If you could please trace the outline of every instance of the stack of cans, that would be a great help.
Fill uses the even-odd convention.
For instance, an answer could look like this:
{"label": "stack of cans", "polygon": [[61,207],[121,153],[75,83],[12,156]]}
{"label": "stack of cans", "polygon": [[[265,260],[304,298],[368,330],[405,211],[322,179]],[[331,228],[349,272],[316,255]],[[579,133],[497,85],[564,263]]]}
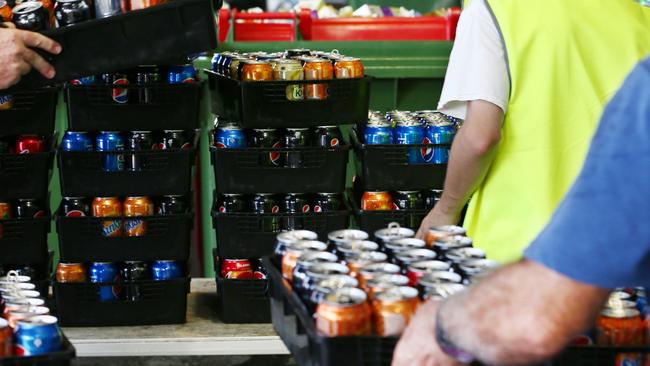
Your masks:
{"label": "stack of cans", "polygon": [[16,271],[10,271],[7,275],[0,278],[0,309],[2,316],[0,320],[0,357],[13,356],[34,356],[43,355],[61,350],[63,346],[62,335],[57,323],[57,318],[50,315],[50,310],[45,303],[45,295],[39,292],[29,276],[22,275]]}
{"label": "stack of cans", "polygon": [[315,233],[307,231],[286,232],[278,235],[275,256],[283,276],[314,317],[317,329],[325,336],[347,336],[375,334],[381,336],[397,336],[402,333],[422,301],[444,298],[464,290],[466,286],[479,280],[498,265],[494,262],[486,259],[483,251],[472,246],[472,240],[465,236],[462,228],[452,226],[431,228],[426,240],[415,239],[415,231],[393,224],[374,233],[376,241],[370,241],[368,233],[358,230],[341,230],[329,233],[326,242],[318,241]]}

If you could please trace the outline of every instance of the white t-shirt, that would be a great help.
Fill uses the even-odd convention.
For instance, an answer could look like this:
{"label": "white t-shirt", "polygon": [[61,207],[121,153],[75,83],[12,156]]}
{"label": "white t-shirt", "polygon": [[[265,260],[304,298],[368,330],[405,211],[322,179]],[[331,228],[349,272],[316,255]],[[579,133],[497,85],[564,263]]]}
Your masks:
{"label": "white t-shirt", "polygon": [[498,106],[506,113],[509,98],[510,84],[505,48],[502,42],[500,33],[485,0],[472,0],[462,13],[459,22],[454,46],[451,53],[448,67],[438,107],[441,112],[464,120],[467,113],[467,102],[474,100],[485,100]]}

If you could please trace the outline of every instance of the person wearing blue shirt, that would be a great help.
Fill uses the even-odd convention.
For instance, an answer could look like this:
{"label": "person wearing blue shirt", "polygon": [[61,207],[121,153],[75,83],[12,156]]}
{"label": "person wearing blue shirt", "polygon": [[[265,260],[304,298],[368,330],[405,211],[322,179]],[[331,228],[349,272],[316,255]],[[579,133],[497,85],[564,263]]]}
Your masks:
{"label": "person wearing blue shirt", "polygon": [[401,339],[395,351],[393,366],[429,365],[438,366],[458,365],[475,360],[488,364],[509,365],[535,364],[552,357],[562,350],[574,337],[592,326],[596,317],[611,289],[618,287],[650,286],[650,58],[637,65],[604,111],[581,173],[546,227],[526,249],[524,260],[499,269],[475,286],[441,302],[430,301],[422,305]]}

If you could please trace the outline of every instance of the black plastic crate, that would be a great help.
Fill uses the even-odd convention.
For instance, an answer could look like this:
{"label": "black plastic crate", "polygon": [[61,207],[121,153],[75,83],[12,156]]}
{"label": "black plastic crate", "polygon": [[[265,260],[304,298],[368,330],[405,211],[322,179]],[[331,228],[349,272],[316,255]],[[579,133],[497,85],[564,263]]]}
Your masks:
{"label": "black plastic crate", "polygon": [[354,129],[349,134],[358,159],[355,159],[356,170],[362,179],[364,186],[364,190],[412,190],[443,189],[447,164],[408,164],[408,152],[414,148],[431,148],[435,146],[446,147],[450,145],[399,145],[395,144],[387,145],[369,145],[362,143],[363,139],[359,136],[359,132]]}
{"label": "black plastic crate", "polygon": [[[224,148],[212,150],[212,159],[216,180],[216,188],[218,193],[236,193],[251,194],[260,192],[269,193],[281,193],[290,192],[294,193],[311,192],[319,192],[334,193],[343,192],[345,188],[346,170],[350,148],[348,144],[330,148],[318,147],[283,148]],[[265,154],[278,153],[294,152],[300,153],[303,161],[302,167],[297,168],[260,166]]]}
{"label": "black plastic crate", "polygon": [[274,260],[269,257],[264,257],[263,263],[267,270],[271,286],[271,308],[272,320],[274,328],[298,363],[303,366],[325,366],[352,365],[375,366],[391,366],[393,351],[398,339],[397,337],[362,336],[354,337],[324,337],[317,332],[313,318],[309,314],[305,306],[291,288],[290,284],[284,280]]}
{"label": "black plastic crate", "polygon": [[35,198],[43,201],[47,197],[47,193],[52,165],[55,152],[53,150],[48,152],[24,154],[0,154],[0,198],[11,200],[22,198]]}
{"label": "black plastic crate", "polygon": [[[65,283],[53,282],[54,295],[59,323],[63,326],[123,326],[173,324],[186,323],[187,294],[190,290],[190,278],[179,278],[166,281],[143,280],[127,284],[119,282],[107,283]],[[125,301],[121,300],[109,301],[100,301],[98,295],[101,286],[119,286],[123,288],[127,286],[137,286],[144,299],[137,301]]]}
{"label": "black plastic crate", "polygon": [[57,56],[39,52],[53,65],[57,72],[53,80],[47,80],[34,70],[28,75],[13,89],[28,89],[47,84],[59,83],[85,76],[118,71],[142,65],[178,63],[186,55],[215,49],[217,45],[217,36],[214,9],[220,8],[221,1],[205,0],[178,0],[141,10],[132,11],[106,18],[92,20],[66,27],[49,30],[42,33],[62,44],[63,52]]}
{"label": "black plastic crate", "polygon": [[261,280],[251,279],[247,280],[243,279],[225,279],[220,276],[220,263],[216,249],[213,252],[214,264],[219,302],[220,318],[225,323],[271,323],[269,296],[269,284],[268,279]]}
{"label": "black plastic crate", "polygon": [[[186,195],[190,190],[192,166],[194,162],[195,148],[179,149],[140,151],[98,152],[58,151],[58,162],[61,176],[60,180],[62,195],[68,197],[125,196],[139,196]],[[116,155],[137,155],[143,163],[143,168],[138,171],[103,171],[102,166],[102,157]]]}
{"label": "black plastic crate", "polygon": [[[215,73],[209,70],[204,70],[208,76],[211,94],[212,112],[231,121],[240,123],[242,127],[249,128],[307,127],[322,125],[334,125],[363,123],[367,120],[371,77],[352,79],[275,81],[239,81]],[[328,84],[328,98],[324,100],[311,100],[291,101],[286,99],[286,90],[287,86],[297,84]]]}
{"label": "black plastic crate", "polygon": [[[67,85],[65,91],[68,114],[69,128],[74,131],[157,130],[195,130],[198,126],[199,106],[203,82],[169,85],[165,84],[143,85],[131,84],[127,86],[119,86],[120,89],[127,89],[129,94],[129,104],[118,104],[113,101],[111,96],[114,85]],[[152,103],[142,104],[137,104],[136,95],[146,88]]]}
{"label": "black plastic crate", "polygon": [[[388,227],[390,223],[396,222],[402,227],[410,228],[417,231],[423,218],[428,214],[429,210],[424,209],[420,210],[407,210],[373,211],[365,211],[360,209],[360,196],[349,194],[350,200],[350,205],[353,210],[355,218],[360,229],[367,232],[373,240],[375,231]],[[412,227],[411,223],[417,223],[417,227]]]}
{"label": "black plastic crate", "polygon": [[[136,217],[146,223],[146,232],[144,236],[136,237],[107,237],[102,234],[102,223],[112,218],[84,217],[68,217],[57,214],[55,217],[59,239],[60,256],[62,261],[69,262],[99,262],[103,261],[114,262],[139,260],[140,261],[151,261],[159,259],[186,261],[189,255],[193,214],[185,214]],[[124,221],[135,218],[129,217],[121,217],[113,219]]]}
{"label": "black plastic crate", "polygon": [[47,236],[50,230],[50,215],[39,218],[26,218],[8,219],[0,220],[0,264],[21,264],[44,263],[48,257]]}
{"label": "black plastic crate", "polygon": [[76,350],[64,334],[62,336],[63,346],[61,350],[59,351],[37,356],[31,356],[21,357],[17,356],[7,357],[0,357],[0,366],[68,366],[71,364],[71,360],[76,357]]}
{"label": "black plastic crate", "polygon": [[221,258],[257,258],[267,255],[271,255],[274,251],[277,236],[280,232],[271,232],[263,231],[264,220],[273,219],[281,220],[288,218],[302,219],[303,229],[314,231],[321,237],[325,237],[330,232],[349,227],[349,210],[316,213],[288,214],[226,213],[212,212],[213,222],[217,235],[217,250]]}
{"label": "black plastic crate", "polygon": [[58,93],[58,88],[52,87],[34,90],[12,93],[13,100],[12,107],[7,110],[0,110],[0,134],[5,136],[9,135],[34,134],[48,136],[54,134],[55,115]]}
{"label": "black plastic crate", "polygon": [[616,362],[617,355],[624,353],[636,353],[648,356],[650,353],[650,346],[633,346],[629,347],[611,346],[573,346],[567,348],[564,352],[551,361],[547,362],[544,366],[602,366],[627,365],[627,363]]}

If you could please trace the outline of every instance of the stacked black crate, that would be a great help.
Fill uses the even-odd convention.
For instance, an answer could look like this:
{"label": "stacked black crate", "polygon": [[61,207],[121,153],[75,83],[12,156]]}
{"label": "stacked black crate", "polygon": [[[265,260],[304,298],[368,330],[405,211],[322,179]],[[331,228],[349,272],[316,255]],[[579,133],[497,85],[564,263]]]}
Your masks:
{"label": "stacked black crate", "polygon": [[[214,224],[217,234],[217,248],[214,252],[215,268],[223,321],[240,323],[251,322],[270,322],[268,279],[243,279],[225,278],[221,270],[224,259],[248,259],[253,261],[273,253],[278,232],[286,230],[301,229],[313,231],[325,238],[328,232],[349,227],[349,208],[344,198],[346,169],[350,145],[343,140],[334,143],[318,144],[313,137],[319,134],[327,135],[324,129],[317,126],[335,126],[329,129],[335,136],[338,125],[365,122],[368,111],[370,77],[352,79],[272,81],[244,81],[233,78],[223,69],[216,67],[214,71],[206,71],[210,82],[212,110],[218,117],[215,135],[227,124],[233,123],[242,128],[247,141],[235,148],[214,145],[212,152],[216,181]],[[314,87],[326,89],[326,97],[318,99],[289,98],[287,90]],[[314,209],[318,197],[341,197],[342,205],[332,210]],[[242,194],[237,198],[246,201],[244,212],[232,212],[226,203],[234,197],[225,195]],[[301,135],[311,135],[306,146],[287,147],[279,140],[299,140]],[[274,203],[265,210],[255,210],[255,201],[269,200],[259,193],[270,194]],[[256,145],[253,137],[266,133],[277,137]],[[308,207],[288,210],[285,206],[295,206],[296,195],[299,203],[304,198]]]}
{"label": "stacked black crate", "polygon": [[[372,236],[377,230],[388,227],[389,223],[397,223],[401,226],[417,230],[423,218],[439,199],[443,188],[451,140],[457,127],[456,120],[448,121],[446,117],[432,111],[412,112],[402,112],[395,111],[387,113],[372,112],[369,116],[377,124],[387,125],[386,129],[393,135],[392,142],[375,144],[367,142],[367,124],[357,125],[350,134],[356,158],[355,163],[357,177],[350,196],[358,226]],[[397,121],[399,119],[422,124],[418,127],[421,131],[420,143],[405,144],[397,139]],[[377,193],[388,195],[388,207],[377,208],[363,207],[364,192],[371,196]],[[427,118],[437,125],[442,125],[454,132],[449,132],[437,143],[427,136]],[[404,202],[408,199],[414,199],[410,203]],[[391,121],[392,115],[397,116]]]}
{"label": "stacked black crate", "polygon": [[[167,83],[166,68],[147,68],[146,73],[158,74],[158,81],[151,79],[144,84],[139,76],[131,76],[131,83],[104,83],[87,79],[80,84],[65,86],[69,130],[76,139],[92,141],[89,147],[81,148],[64,140],[58,154],[63,202],[55,216],[59,240],[61,263],[81,263],[87,272],[85,281],[56,281],[53,286],[60,323],[65,326],[103,326],[183,323],[186,319],[187,294],[189,290],[188,264],[193,220],[191,185],[192,167],[194,163],[202,83],[195,81],[183,83]],[[117,269],[117,274],[98,281],[91,271],[107,267],[95,263],[113,263],[108,273]],[[125,140],[124,148],[96,149],[106,137]],[[109,197],[102,202],[109,206],[118,204],[112,213],[100,213],[98,197]],[[127,200],[137,206],[135,211],[119,209],[119,203]],[[139,68],[136,74],[146,72]],[[164,271],[172,275],[160,275]]]}
{"label": "stacked black crate", "polygon": [[51,270],[51,261],[47,243],[47,235],[50,230],[50,216],[48,204],[49,193],[48,188],[53,161],[56,137],[54,125],[58,92],[58,88],[44,88],[31,91],[17,92],[7,95],[0,95],[0,276],[13,269],[30,276],[37,285],[39,291],[46,297],[49,291],[49,278]]}

